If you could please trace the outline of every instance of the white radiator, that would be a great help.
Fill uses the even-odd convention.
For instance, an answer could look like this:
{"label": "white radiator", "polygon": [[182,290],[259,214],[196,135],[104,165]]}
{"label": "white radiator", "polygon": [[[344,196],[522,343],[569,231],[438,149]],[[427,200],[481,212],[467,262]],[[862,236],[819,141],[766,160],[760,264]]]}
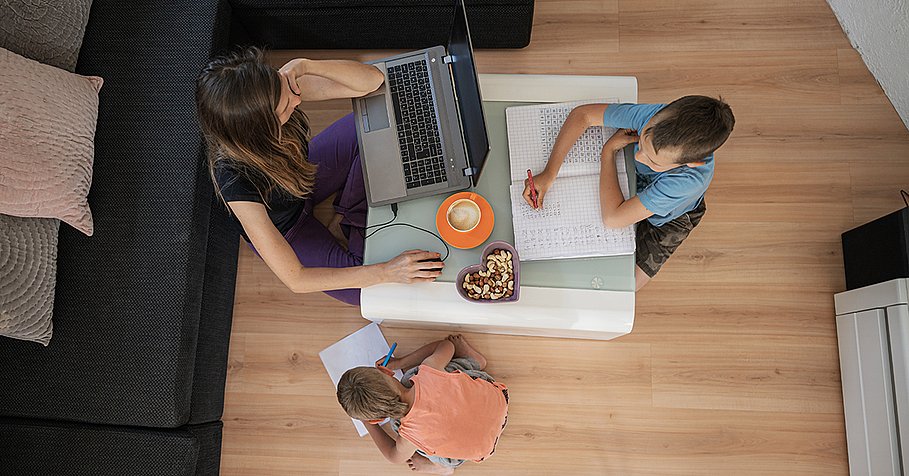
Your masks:
{"label": "white radiator", "polygon": [[841,372],[850,474],[854,476],[865,475],[874,476],[905,475],[909,464],[909,347],[909,279],[897,279],[836,294],[835,301],[837,332]]}

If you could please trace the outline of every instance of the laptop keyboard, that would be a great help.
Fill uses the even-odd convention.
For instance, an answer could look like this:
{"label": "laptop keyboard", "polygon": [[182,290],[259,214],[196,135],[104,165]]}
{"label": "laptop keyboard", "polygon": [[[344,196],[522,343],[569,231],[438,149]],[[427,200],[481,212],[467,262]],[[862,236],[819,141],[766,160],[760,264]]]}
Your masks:
{"label": "laptop keyboard", "polygon": [[426,60],[419,60],[414,62],[398,65],[388,68],[388,87],[392,96],[398,137],[407,189],[447,182],[446,168],[443,156]]}

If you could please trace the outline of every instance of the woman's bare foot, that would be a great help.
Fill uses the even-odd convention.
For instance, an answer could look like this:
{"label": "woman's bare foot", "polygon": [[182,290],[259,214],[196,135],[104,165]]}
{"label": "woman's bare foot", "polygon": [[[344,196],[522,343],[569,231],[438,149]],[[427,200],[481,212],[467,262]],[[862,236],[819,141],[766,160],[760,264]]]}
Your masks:
{"label": "woman's bare foot", "polygon": [[486,358],[472,347],[461,334],[448,335],[447,339],[453,343],[455,347],[454,357],[467,357],[476,361],[480,366],[480,370],[485,369],[487,362]]}
{"label": "woman's bare foot", "polygon": [[450,475],[454,474],[454,469],[440,466],[433,463],[426,458],[418,454],[414,454],[413,457],[407,460],[408,465],[412,471],[421,473],[445,475]]}

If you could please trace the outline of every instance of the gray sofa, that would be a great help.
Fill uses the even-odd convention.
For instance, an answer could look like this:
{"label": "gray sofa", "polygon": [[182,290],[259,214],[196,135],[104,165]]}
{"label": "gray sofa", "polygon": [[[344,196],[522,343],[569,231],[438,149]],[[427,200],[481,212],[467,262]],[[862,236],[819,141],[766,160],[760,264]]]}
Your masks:
{"label": "gray sofa", "polygon": [[[93,0],[75,72],[104,77],[96,136],[94,174],[90,198],[96,233],[90,238],[64,225],[60,227],[53,337],[48,347],[0,338],[0,473],[20,475],[217,475],[220,465],[221,423],[238,249],[238,232],[215,197],[204,163],[205,148],[194,117],[194,78],[209,58],[237,43],[286,48],[362,47],[379,48],[414,48],[442,42],[453,3],[445,1],[374,2],[370,1],[188,0]],[[468,12],[477,47],[519,47],[529,43],[533,0],[467,1]],[[376,24],[377,19],[394,19],[397,26],[413,21],[413,27],[394,30]]]}

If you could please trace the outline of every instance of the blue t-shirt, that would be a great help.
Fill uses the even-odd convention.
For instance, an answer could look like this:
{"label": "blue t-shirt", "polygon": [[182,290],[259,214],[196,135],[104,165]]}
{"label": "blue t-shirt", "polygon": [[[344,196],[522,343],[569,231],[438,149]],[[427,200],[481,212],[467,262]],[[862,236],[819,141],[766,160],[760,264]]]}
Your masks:
{"label": "blue t-shirt", "polygon": [[[635,165],[637,180],[637,195],[642,203],[653,215],[647,219],[655,226],[661,226],[697,207],[700,203],[714,173],[714,158],[712,154],[703,160],[706,164],[696,167],[680,166],[665,172],[656,172],[644,164],[635,160]],[[647,122],[667,104],[612,104],[607,107],[604,117],[605,127],[634,129],[640,134]],[[639,144],[635,144],[635,154],[639,149]]]}

